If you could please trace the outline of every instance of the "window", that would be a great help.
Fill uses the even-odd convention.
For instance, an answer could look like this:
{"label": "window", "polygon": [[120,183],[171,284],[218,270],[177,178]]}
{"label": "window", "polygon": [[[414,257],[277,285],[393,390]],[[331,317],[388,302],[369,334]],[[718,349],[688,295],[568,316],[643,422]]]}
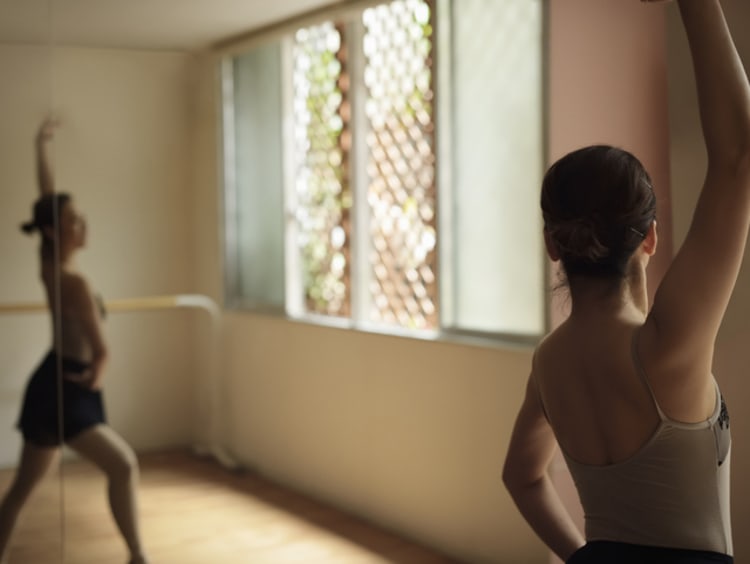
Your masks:
{"label": "window", "polygon": [[261,40],[252,49],[225,57],[222,73],[227,292],[230,304],[277,309],[291,316],[382,330],[479,332],[533,337],[544,332],[544,273],[538,195],[543,166],[542,75],[542,0],[395,0],[337,11],[311,24],[291,26],[285,35]]}

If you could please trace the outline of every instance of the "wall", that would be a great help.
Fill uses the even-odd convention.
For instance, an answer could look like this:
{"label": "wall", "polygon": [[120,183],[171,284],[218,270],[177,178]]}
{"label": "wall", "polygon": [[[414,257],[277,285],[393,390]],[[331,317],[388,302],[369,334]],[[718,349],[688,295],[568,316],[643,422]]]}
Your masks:
{"label": "wall", "polygon": [[[63,123],[52,147],[58,188],[72,193],[89,224],[89,244],[80,254],[79,266],[106,300],[192,291],[192,240],[188,217],[192,207],[188,172],[190,115],[186,96],[191,58],[179,53],[69,48],[56,48],[4,44],[0,46],[0,74],[5,81],[0,96],[3,126],[0,130],[0,230],[0,254],[6,267],[0,282],[0,303],[44,300],[38,274],[37,241],[23,237],[17,225],[30,218],[32,201],[36,196],[32,139],[39,124],[51,106]],[[105,398],[111,423],[140,451],[191,443],[194,378],[190,328],[201,314],[181,312],[112,313],[105,322],[112,358],[107,375]],[[25,380],[51,342],[49,321],[43,313],[0,317],[0,353],[5,371],[0,389],[0,466],[15,464],[20,438],[14,428]]]}
{"label": "wall", "polygon": [[550,2],[549,77],[549,161],[553,162],[568,152],[585,145],[600,143],[615,145],[632,152],[642,161],[652,177],[658,199],[659,249],[651,264],[650,280],[658,280],[671,259],[672,252],[669,189],[670,187],[668,142],[664,5],[647,5],[637,2],[620,2],[616,0],[554,0]]}
{"label": "wall", "polygon": [[[744,399],[750,397],[750,384],[747,377],[748,355],[747,344],[750,340],[750,320],[747,315],[750,305],[750,274],[746,258],[718,338],[715,350],[714,373],[726,398],[731,415],[731,426],[733,438],[732,459],[732,514],[735,555],[738,562],[746,561],[750,554],[750,488],[744,478],[750,473],[750,421],[742,407]],[[706,158],[697,111],[694,80],[691,64],[687,55],[687,44],[678,14],[675,9],[669,16],[669,89],[672,181],[675,243],[679,244],[685,237],[705,174]],[[724,0],[722,3],[738,49],[747,69],[750,58],[750,39],[742,26],[750,19],[750,7],[741,0]]]}

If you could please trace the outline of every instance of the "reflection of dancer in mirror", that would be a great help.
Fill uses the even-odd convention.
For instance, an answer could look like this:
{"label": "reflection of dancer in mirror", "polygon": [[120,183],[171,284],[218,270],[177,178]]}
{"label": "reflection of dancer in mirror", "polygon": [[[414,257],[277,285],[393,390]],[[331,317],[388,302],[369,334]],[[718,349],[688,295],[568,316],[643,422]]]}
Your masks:
{"label": "reflection of dancer in mirror", "polygon": [[[21,226],[26,233],[40,232],[41,276],[53,322],[54,345],[28,382],[18,426],[24,438],[21,458],[13,484],[0,505],[0,556],[4,553],[19,513],[32,491],[59,456],[60,447],[63,442],[103,470],[107,474],[109,501],[113,516],[130,552],[131,563],[146,563],[139,536],[136,493],[138,474],[137,458],[131,447],[106,423],[101,390],[107,352],[101,325],[102,308],[84,277],[74,266],[75,253],[86,244],[86,224],[69,195],[55,192],[47,151],[57,124],[47,119],[40,127],[36,139],[37,172],[40,195],[34,206],[32,221]],[[58,366],[62,371],[62,404],[58,403]],[[64,410],[59,416],[59,404]]]}
{"label": "reflection of dancer in mirror", "polygon": [[[663,279],[649,309],[646,286],[646,266],[656,247],[655,199],[649,176],[635,157],[617,148],[597,146],[580,149],[560,159],[545,175],[541,197],[546,245],[551,259],[561,261],[567,280],[572,307],[570,316],[540,343],[535,352],[525,398],[516,420],[504,468],[504,481],[524,517],[545,543],[568,563],[731,563],[733,551],[729,504],[730,419],[712,372],[714,344],[742,263],[750,221],[750,87],[724,18],[719,0],[679,0],[678,5],[693,59],[702,129],[708,158],[707,173],[688,234]],[[585,515],[585,540],[572,521],[546,472],[558,443],[577,487]]]}

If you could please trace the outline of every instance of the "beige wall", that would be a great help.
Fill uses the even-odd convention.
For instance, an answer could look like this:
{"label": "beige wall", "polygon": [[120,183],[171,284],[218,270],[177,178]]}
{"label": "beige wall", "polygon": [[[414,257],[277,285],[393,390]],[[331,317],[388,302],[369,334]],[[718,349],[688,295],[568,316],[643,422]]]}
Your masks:
{"label": "beige wall", "polygon": [[225,350],[234,398],[230,403],[230,445],[239,458],[286,483],[471,562],[539,562],[544,551],[517,514],[499,479],[509,430],[521,399],[530,358],[529,351],[498,350],[413,340],[316,327],[274,319],[234,315],[227,319],[228,337]]}
{"label": "beige wall", "polygon": [[[191,58],[179,53],[61,48],[1,45],[0,68],[4,88],[0,89],[0,231],[0,255],[5,266],[0,282],[0,303],[43,300],[43,291],[37,276],[37,243],[18,232],[20,222],[30,218],[32,200],[36,197],[32,141],[36,128],[51,106],[63,122],[53,148],[58,189],[71,191],[89,223],[89,245],[80,255],[79,266],[90,278],[92,285],[107,299],[190,291],[193,287],[193,241],[188,218],[192,210],[189,173],[189,128],[188,84]],[[144,450],[191,442],[194,375],[190,331],[197,314],[186,312],[112,313],[105,322],[113,359],[107,373],[105,397],[111,422],[137,449]],[[50,344],[49,321],[42,313],[0,317],[0,353],[4,370],[0,392],[0,465],[15,464],[20,437],[14,428],[25,380]]]}
{"label": "beige wall", "polygon": [[[714,371],[730,410],[733,441],[732,468],[732,513],[735,555],[738,562],[746,561],[750,556],[750,487],[745,479],[750,473],[750,422],[743,404],[750,395],[750,382],[748,378],[748,343],[750,339],[750,319],[747,314],[750,309],[750,275],[746,258],[716,344]],[[685,237],[705,173],[706,159],[696,108],[695,86],[690,62],[686,55],[687,45],[677,12],[673,10],[669,19],[669,87],[672,181],[675,245],[679,244]],[[750,36],[745,32],[747,23],[750,19],[750,8],[745,0],[722,0],[724,9],[746,69],[750,60]]]}

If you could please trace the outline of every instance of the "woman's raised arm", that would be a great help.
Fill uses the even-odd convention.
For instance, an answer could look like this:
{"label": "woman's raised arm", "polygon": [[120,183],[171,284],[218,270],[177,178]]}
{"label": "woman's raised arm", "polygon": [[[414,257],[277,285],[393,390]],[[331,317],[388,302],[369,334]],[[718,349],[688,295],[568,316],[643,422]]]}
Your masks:
{"label": "woman's raised arm", "polygon": [[657,291],[648,324],[655,338],[651,340],[670,364],[664,368],[673,373],[693,373],[704,379],[710,375],[714,342],[734,287],[744,254],[750,221],[750,85],[723,13],[719,0],[680,0],[678,4],[692,56],[697,89],[700,118],[708,159],[706,176],[687,236]]}

